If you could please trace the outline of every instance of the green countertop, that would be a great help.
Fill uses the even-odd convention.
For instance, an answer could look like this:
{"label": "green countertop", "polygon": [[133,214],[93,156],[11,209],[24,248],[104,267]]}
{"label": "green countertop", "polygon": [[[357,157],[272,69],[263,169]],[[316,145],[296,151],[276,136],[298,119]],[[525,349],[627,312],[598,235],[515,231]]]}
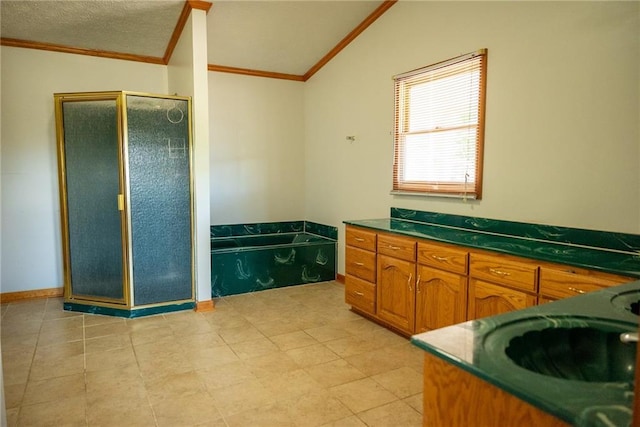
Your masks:
{"label": "green countertop", "polygon": [[[640,300],[640,280],[604,290],[496,316],[466,322],[413,336],[411,342],[423,350],[481,378],[547,412],[571,424],[578,426],[625,426],[631,424],[633,397],[633,383],[625,381],[605,382],[588,382],[577,379],[563,379],[537,373],[519,366],[507,356],[505,350],[512,338],[525,332],[572,327],[577,328],[601,324],[614,325],[616,334],[621,331],[638,332],[638,317],[629,310],[629,302]],[[597,345],[589,349],[581,349],[581,354],[599,351]],[[632,378],[635,363],[624,367]],[[609,357],[615,359],[615,355],[604,352],[602,356],[604,361]]]}
{"label": "green countertop", "polygon": [[[543,261],[558,263],[636,278],[640,278],[640,254],[634,247],[626,250],[600,247],[595,244],[591,246],[554,241],[547,233],[547,238],[508,235],[503,233],[476,229],[462,228],[453,226],[412,221],[395,218],[375,219],[344,221],[345,224],[391,233],[458,245],[467,247],[493,251]],[[544,227],[532,224],[528,227]]]}
{"label": "green countertop", "polygon": [[[631,423],[633,396],[633,385],[630,381],[588,382],[577,378],[565,379],[541,374],[521,367],[508,357],[506,350],[512,338],[533,331],[547,331],[551,329],[595,327],[612,328],[616,333],[607,336],[619,342],[618,331],[638,331],[638,317],[629,310],[629,301],[640,301],[640,280],[608,289],[492,317],[471,321],[413,336],[412,343],[430,353],[501,388],[541,409],[577,426],[625,426]],[[636,278],[640,278],[640,239],[638,235],[550,226],[391,208],[391,218],[344,221],[345,224],[386,232],[523,257],[531,259],[579,267]],[[635,369],[635,363],[629,363],[628,369]],[[604,352],[605,361],[610,355]]]}

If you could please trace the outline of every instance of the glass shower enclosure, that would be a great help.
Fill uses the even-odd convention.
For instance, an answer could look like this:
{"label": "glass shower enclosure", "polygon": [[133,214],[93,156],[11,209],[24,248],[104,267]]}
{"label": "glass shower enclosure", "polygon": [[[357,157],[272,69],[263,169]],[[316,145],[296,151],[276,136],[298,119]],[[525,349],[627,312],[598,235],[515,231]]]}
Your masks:
{"label": "glass shower enclosure", "polygon": [[56,121],[60,193],[65,309],[131,317],[194,307],[193,280],[194,249],[193,238],[193,207],[191,161],[191,102],[189,97],[165,96],[120,91],[114,92],[70,93],[54,94]]}

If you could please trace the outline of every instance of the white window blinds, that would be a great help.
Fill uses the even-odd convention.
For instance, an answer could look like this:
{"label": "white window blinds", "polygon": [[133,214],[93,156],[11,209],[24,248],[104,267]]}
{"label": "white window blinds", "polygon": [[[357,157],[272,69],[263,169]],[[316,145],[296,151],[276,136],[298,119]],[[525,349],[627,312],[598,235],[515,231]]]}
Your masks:
{"label": "white window blinds", "polygon": [[483,145],[487,50],[482,50],[393,77],[395,84],[395,146],[393,190],[398,192],[431,193],[481,198],[482,149]]}

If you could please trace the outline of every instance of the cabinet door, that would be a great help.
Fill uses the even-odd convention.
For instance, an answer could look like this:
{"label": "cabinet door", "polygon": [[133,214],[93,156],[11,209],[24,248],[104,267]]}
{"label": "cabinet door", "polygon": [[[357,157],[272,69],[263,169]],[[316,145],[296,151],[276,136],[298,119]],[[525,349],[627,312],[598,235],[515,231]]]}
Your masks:
{"label": "cabinet door", "polygon": [[383,255],[378,255],[377,268],[378,272],[377,295],[377,313],[379,318],[400,329],[407,332],[412,333],[414,328],[415,308],[415,264],[410,262]]}
{"label": "cabinet door", "polygon": [[419,333],[463,322],[466,320],[467,302],[467,277],[461,275],[440,270],[418,264],[418,279],[416,285],[416,321],[415,332]]}
{"label": "cabinet door", "polygon": [[497,285],[475,279],[470,279],[469,284],[469,293],[468,320],[491,316],[521,309],[536,305],[536,296]]}

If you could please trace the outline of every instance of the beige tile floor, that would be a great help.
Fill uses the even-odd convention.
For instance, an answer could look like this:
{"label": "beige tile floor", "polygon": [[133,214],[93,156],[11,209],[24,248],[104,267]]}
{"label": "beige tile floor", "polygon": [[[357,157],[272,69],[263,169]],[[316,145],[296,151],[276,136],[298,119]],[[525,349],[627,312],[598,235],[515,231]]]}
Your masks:
{"label": "beige tile floor", "polygon": [[214,312],[198,313],[190,311],[130,319],[65,312],[60,297],[1,305],[1,336],[6,406],[9,426],[352,426],[421,426],[423,353],[404,339],[352,313],[343,302],[344,287],[335,281],[291,287],[219,299]]}

